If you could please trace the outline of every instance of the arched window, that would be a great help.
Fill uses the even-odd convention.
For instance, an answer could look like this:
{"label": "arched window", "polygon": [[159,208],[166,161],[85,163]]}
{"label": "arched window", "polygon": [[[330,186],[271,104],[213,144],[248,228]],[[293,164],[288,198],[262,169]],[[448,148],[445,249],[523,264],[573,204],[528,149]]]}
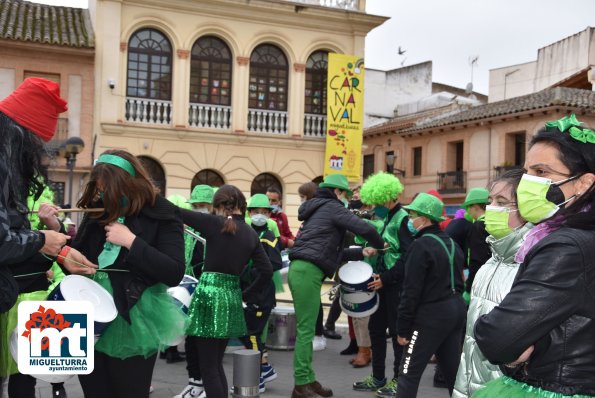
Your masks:
{"label": "arched window", "polygon": [[316,51],[308,59],[306,65],[305,109],[305,113],[316,114],[326,114],[327,110],[327,83],[328,61],[328,51]]}
{"label": "arched window", "polygon": [[161,194],[165,196],[166,192],[166,178],[164,170],[160,164],[152,158],[145,156],[136,156],[146,170],[155,186],[159,189]]}
{"label": "arched window", "polygon": [[134,97],[162,100],[171,100],[172,64],[172,48],[170,43],[166,36],[154,29],[147,28],[139,30],[133,34],[129,41],[128,48],[128,55],[127,96]]}
{"label": "arched window", "polygon": [[223,177],[217,172],[211,169],[204,169],[195,174],[192,180],[191,185],[191,190],[197,185],[202,185],[200,184],[208,185],[212,187],[219,187],[225,184]]}
{"label": "arched window", "polygon": [[219,105],[231,105],[231,97],[232,58],[230,49],[221,39],[211,36],[205,36],[200,38],[194,43],[191,53],[190,101],[191,103],[195,103]]}
{"label": "arched window", "polygon": [[253,109],[262,109],[278,111],[287,111],[288,71],[288,63],[287,59],[281,50],[276,46],[269,44],[262,44],[255,48],[251,55],[250,66],[249,99],[249,107]]}
{"label": "arched window", "polygon": [[261,173],[255,177],[251,185],[251,196],[257,193],[261,193],[266,194],[266,192],[269,187],[275,187],[281,192],[281,196],[283,195],[283,191],[281,182],[273,175],[268,173]]}

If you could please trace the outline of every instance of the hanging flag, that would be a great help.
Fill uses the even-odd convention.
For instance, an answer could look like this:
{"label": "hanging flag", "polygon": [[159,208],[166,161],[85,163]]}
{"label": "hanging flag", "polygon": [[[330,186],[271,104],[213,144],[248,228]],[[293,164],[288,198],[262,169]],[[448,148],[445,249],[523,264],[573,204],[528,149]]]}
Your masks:
{"label": "hanging flag", "polygon": [[329,53],[328,62],[327,97],[327,119],[324,175],[335,174],[343,174],[351,181],[360,181],[361,165],[364,106],[363,102],[364,64],[363,58],[349,55]]}

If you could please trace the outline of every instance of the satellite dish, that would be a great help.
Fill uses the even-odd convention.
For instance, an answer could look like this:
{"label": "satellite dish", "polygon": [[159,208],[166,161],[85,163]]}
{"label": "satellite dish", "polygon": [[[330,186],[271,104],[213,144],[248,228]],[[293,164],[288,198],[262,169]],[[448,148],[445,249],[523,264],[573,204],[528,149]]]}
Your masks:
{"label": "satellite dish", "polygon": [[470,81],[466,86],[465,89],[465,93],[468,95],[472,93],[473,91],[473,85]]}

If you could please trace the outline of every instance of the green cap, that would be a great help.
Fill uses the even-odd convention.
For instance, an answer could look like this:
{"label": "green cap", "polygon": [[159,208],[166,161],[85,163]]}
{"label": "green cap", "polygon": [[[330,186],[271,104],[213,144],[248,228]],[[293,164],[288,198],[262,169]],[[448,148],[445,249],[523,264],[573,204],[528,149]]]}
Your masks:
{"label": "green cap", "polygon": [[196,185],[192,191],[191,197],[188,201],[188,203],[207,203],[212,204],[213,200],[214,192],[213,188],[207,185]]}
{"label": "green cap", "polygon": [[344,175],[340,174],[331,174],[326,176],[323,183],[318,186],[322,188],[328,187],[326,188],[336,188],[342,190],[347,191],[348,195],[352,195],[354,193],[350,189],[349,184],[347,179]]}
{"label": "green cap", "polygon": [[484,188],[474,188],[470,189],[462,206],[464,209],[471,205],[476,204],[485,204],[489,203],[489,191]]}
{"label": "green cap", "polygon": [[403,206],[405,209],[416,212],[418,214],[426,217],[434,221],[440,222],[446,219],[442,216],[444,203],[434,196],[423,192],[418,194],[415,198],[412,203],[407,206]]}
{"label": "green cap", "polygon": [[260,193],[256,194],[254,194],[250,199],[247,206],[248,209],[253,208],[262,208],[273,209],[270,205],[268,197],[264,194]]}

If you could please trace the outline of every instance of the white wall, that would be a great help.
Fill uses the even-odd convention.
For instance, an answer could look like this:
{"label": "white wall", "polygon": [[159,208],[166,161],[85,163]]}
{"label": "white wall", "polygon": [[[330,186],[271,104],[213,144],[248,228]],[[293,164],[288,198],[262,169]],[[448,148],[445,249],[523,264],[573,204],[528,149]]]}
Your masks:
{"label": "white wall", "polygon": [[5,68],[0,68],[0,100],[6,98],[15,88],[15,69]]}

